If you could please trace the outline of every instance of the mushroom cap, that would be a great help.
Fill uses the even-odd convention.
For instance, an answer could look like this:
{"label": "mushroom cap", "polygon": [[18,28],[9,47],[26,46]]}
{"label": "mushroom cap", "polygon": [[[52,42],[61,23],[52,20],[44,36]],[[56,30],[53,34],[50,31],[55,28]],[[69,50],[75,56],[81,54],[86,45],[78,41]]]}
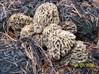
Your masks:
{"label": "mushroom cap", "polygon": [[56,24],[50,24],[49,26],[45,27],[43,31],[43,35],[47,36],[57,30],[61,30],[62,29],[61,26],[60,26]]}
{"label": "mushroom cap", "polygon": [[53,33],[57,30],[62,29],[59,25],[55,24],[52,24],[48,25],[48,26],[44,28],[43,33],[43,41],[46,47],[46,44],[48,40],[48,36],[52,33]]}
{"label": "mushroom cap", "polygon": [[58,12],[57,7],[55,4],[51,3],[47,3],[49,2],[42,4],[36,9],[34,17],[34,22],[37,23],[38,27],[41,25],[43,29],[42,30],[47,26],[50,24],[54,23],[59,24],[60,21]]}
{"label": "mushroom cap", "polygon": [[[9,18],[7,22],[7,26],[10,27],[15,31],[16,35],[19,35],[22,28],[26,25],[30,25],[30,23],[33,23],[33,19],[32,18],[21,13],[17,13],[15,14],[14,14]],[[18,32],[18,33],[17,34],[17,32]]]}
{"label": "mushroom cap", "polygon": [[77,31],[77,26],[71,21],[63,21],[65,22],[61,22],[60,25],[61,26],[63,30],[69,31],[73,33],[76,33]]}
{"label": "mushroom cap", "polygon": [[41,25],[38,27],[37,23],[30,23],[30,25],[27,25],[23,27],[20,33],[20,36],[32,36],[34,34],[41,34],[40,31],[41,33],[42,27]]}
{"label": "mushroom cap", "polygon": [[34,23],[34,32],[36,33],[40,33],[38,34],[42,33],[43,29],[43,26],[42,25],[38,25],[38,23]]}
{"label": "mushroom cap", "polygon": [[75,38],[76,38],[74,34],[73,34],[68,31],[60,30],[56,30],[55,33],[51,33],[48,37],[48,41],[47,41],[46,45],[48,49],[48,53],[50,57],[56,60],[60,60],[61,58],[62,57],[63,57],[69,54],[72,49],[73,45],[74,47],[75,42]]}
{"label": "mushroom cap", "polygon": [[41,34],[36,33],[39,32],[39,29],[35,31],[35,27],[34,29],[35,25],[31,23],[30,25],[27,25],[23,28],[22,29],[20,33],[20,36],[29,36],[33,37],[33,38],[39,45],[43,46],[43,35]]}
{"label": "mushroom cap", "polygon": [[79,63],[86,62],[88,58],[88,54],[86,46],[82,41],[76,41],[76,45],[75,46],[71,52],[72,53],[71,56],[71,64]]}
{"label": "mushroom cap", "polygon": [[88,57],[88,53],[86,47],[86,45],[81,41],[75,41],[75,45],[72,49],[70,53],[66,56],[60,59],[62,60],[58,61],[61,66],[65,66],[70,65],[72,66],[78,63],[82,63],[87,61]]}
{"label": "mushroom cap", "polygon": [[23,27],[20,33],[20,36],[33,36],[31,35],[35,34],[34,29],[34,25],[32,24],[28,25],[25,25],[27,26]]}

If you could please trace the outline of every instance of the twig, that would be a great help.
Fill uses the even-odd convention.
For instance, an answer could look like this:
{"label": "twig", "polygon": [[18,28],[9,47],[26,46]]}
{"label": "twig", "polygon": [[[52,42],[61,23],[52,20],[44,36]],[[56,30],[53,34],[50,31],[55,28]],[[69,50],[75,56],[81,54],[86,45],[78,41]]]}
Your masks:
{"label": "twig", "polygon": [[37,46],[41,48],[39,49],[43,54],[43,56],[44,54],[46,58],[50,65],[51,71],[53,74],[55,73],[55,71],[51,61],[48,57],[46,53],[42,47],[34,40],[33,40],[37,45]]}
{"label": "twig", "polygon": [[74,4],[72,4],[72,6],[78,14],[80,17],[81,18],[82,18],[81,14],[79,12],[76,8]]}
{"label": "twig", "polygon": [[0,34],[4,34],[2,35],[6,36],[11,40],[16,42],[18,40],[16,40],[11,37],[6,33],[0,32]]}
{"label": "twig", "polygon": [[37,73],[36,66],[37,61],[36,63],[35,58],[30,50],[30,53],[28,48],[27,50],[26,44],[25,42],[24,46],[25,44],[25,52],[27,56],[32,62],[32,68],[34,72],[34,74],[35,74]]}
{"label": "twig", "polygon": [[49,63],[49,64],[51,71],[52,74],[55,74],[55,71],[53,65],[51,61],[42,47],[34,40],[30,37],[22,37],[18,40],[20,43],[21,40],[28,39],[31,43],[35,43],[37,46],[38,48],[39,46],[39,51],[44,55]]}

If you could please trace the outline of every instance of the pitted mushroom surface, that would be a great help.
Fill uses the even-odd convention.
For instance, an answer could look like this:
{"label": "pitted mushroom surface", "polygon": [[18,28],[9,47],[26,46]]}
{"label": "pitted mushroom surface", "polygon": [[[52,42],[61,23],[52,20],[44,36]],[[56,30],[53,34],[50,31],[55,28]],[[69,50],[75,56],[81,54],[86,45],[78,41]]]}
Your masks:
{"label": "pitted mushroom surface", "polygon": [[7,22],[7,26],[12,28],[14,30],[15,34],[19,36],[22,28],[27,25],[33,24],[33,18],[32,18],[21,13],[18,13],[11,15]]}
{"label": "pitted mushroom surface", "polygon": [[72,48],[75,44],[75,38],[76,38],[74,34],[73,34],[68,31],[60,30],[56,30],[55,32],[50,34],[48,37],[48,42],[47,40],[46,45],[48,49],[48,53],[51,57],[52,58],[56,60],[59,60],[63,57],[69,54],[72,49]]}
{"label": "pitted mushroom surface", "polygon": [[[36,22],[38,27],[40,26],[40,29],[42,25],[42,30],[47,26],[50,24],[55,23],[55,24],[59,24],[60,21],[58,12],[57,7],[55,4],[51,3],[46,3],[42,4],[36,9],[34,17],[34,22]],[[42,31],[41,30],[41,32],[42,32]]]}
{"label": "pitted mushroom surface", "polygon": [[65,22],[61,22],[60,25],[61,26],[63,30],[69,31],[73,33],[76,33],[77,31],[77,26],[71,21],[63,21]]}
{"label": "pitted mushroom surface", "polygon": [[71,64],[81,63],[84,62],[86,62],[86,61],[88,58],[88,54],[86,46],[82,41],[76,41],[76,45],[71,52],[72,53],[71,56],[71,61],[72,59]]}

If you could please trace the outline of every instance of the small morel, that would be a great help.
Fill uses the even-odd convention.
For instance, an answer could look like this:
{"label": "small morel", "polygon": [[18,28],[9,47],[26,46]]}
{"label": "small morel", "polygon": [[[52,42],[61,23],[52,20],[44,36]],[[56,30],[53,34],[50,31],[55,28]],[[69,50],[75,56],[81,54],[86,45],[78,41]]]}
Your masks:
{"label": "small morel", "polygon": [[20,36],[32,36],[35,32],[34,33],[34,28],[33,24],[29,24],[31,25],[27,25],[21,29]]}
{"label": "small morel", "polygon": [[17,36],[19,36],[22,28],[27,25],[33,24],[33,18],[32,18],[21,13],[18,13],[14,14],[9,18],[7,22],[7,26],[10,28],[11,27],[13,29]]}
{"label": "small morel", "polygon": [[87,50],[88,52],[86,45],[81,41],[76,41],[76,42],[75,46],[71,52],[71,64],[82,63],[87,61],[88,59],[88,54]]}
{"label": "small morel", "polygon": [[60,62],[59,62],[61,66],[65,66],[69,65],[73,66],[73,65],[86,62],[88,59],[88,54],[86,45],[81,41],[75,41],[75,46],[74,46],[69,54],[60,60]]}
{"label": "small morel", "polygon": [[63,30],[70,31],[72,33],[76,33],[77,31],[77,26],[71,21],[65,21],[63,22],[62,22],[59,24],[62,28]]}

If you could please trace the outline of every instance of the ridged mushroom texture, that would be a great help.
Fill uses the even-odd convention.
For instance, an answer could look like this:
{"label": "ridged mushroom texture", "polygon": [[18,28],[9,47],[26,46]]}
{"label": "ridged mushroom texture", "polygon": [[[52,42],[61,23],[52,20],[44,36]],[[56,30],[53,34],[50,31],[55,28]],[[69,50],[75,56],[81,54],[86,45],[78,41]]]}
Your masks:
{"label": "ridged mushroom texture", "polygon": [[73,64],[85,62],[88,60],[88,54],[86,45],[81,41],[76,41],[76,45],[75,46],[71,52],[72,53],[71,56],[71,64]]}
{"label": "ridged mushroom texture", "polygon": [[76,33],[77,31],[77,26],[71,21],[65,21],[63,22],[62,22],[59,24],[62,28],[64,30],[69,31],[73,33]]}
{"label": "ridged mushroom texture", "polygon": [[72,49],[73,45],[74,47],[75,42],[75,38],[76,38],[74,34],[73,34],[68,31],[61,30],[57,30],[53,33],[52,33],[48,36],[48,40],[46,44],[46,45],[48,49],[48,55],[49,55],[51,59],[59,60],[63,57],[69,54],[69,53]]}
{"label": "ridged mushroom texture", "polygon": [[57,62],[62,66],[72,65],[70,66],[72,66],[79,63],[83,63],[87,61],[88,59],[88,54],[86,46],[82,41],[75,41],[75,46],[74,46],[69,54],[63,58],[62,57],[60,61]]}
{"label": "ridged mushroom texture", "polygon": [[60,21],[58,12],[57,7],[55,4],[51,3],[47,3],[49,2],[42,4],[36,9],[34,17],[34,22],[37,23],[37,27],[38,25],[37,29],[38,27],[42,28],[42,31],[40,32],[42,32],[44,28],[50,24],[54,23],[59,24]]}
{"label": "ridged mushroom texture", "polygon": [[33,37],[33,38],[39,45],[43,46],[43,36],[41,32],[41,34],[37,33],[41,30],[38,28],[39,29],[35,29],[36,25],[35,23],[33,24],[27,25],[23,28],[22,29],[20,33],[20,36],[29,36]]}
{"label": "ridged mushroom texture", "polygon": [[61,30],[62,29],[61,26],[60,26],[56,24],[50,24],[50,25],[44,28],[43,35],[43,41],[45,44],[46,47],[46,44],[48,40],[47,40],[49,35],[52,33],[53,33],[57,30]]}
{"label": "ridged mushroom texture", "polygon": [[33,25],[33,18],[32,18],[21,13],[15,13],[17,14],[13,14],[12,17],[11,15],[7,22],[7,26],[10,28],[11,27],[13,29],[17,36],[19,36],[22,28],[27,25],[30,25],[32,23]]}
{"label": "ridged mushroom texture", "polygon": [[34,25],[32,24],[28,25],[25,25],[27,26],[23,27],[20,33],[20,36],[33,36],[31,35],[35,34],[34,29]]}

